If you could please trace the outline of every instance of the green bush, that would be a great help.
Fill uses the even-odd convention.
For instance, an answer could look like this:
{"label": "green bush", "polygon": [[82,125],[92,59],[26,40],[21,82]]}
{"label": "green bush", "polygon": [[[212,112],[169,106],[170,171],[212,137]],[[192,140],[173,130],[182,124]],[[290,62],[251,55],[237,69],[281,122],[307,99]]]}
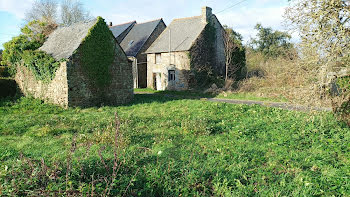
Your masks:
{"label": "green bush", "polygon": [[9,77],[10,77],[10,75],[9,68],[6,66],[0,66],[0,77],[6,77],[4,78]]}
{"label": "green bush", "polygon": [[344,77],[338,78],[337,83],[337,84],[341,89],[346,90],[350,90],[350,76],[346,76]]}
{"label": "green bush", "polygon": [[337,79],[337,85],[341,90],[341,95],[335,98],[333,98],[333,109],[336,114],[340,119],[344,121],[350,126],[350,76],[346,76]]}
{"label": "green bush", "polygon": [[3,52],[2,60],[2,64],[6,65],[10,65],[15,66],[13,65],[19,64],[22,59],[22,53],[26,50],[34,50],[38,49],[41,45],[41,43],[37,41],[30,41],[27,35],[20,35],[16,37],[15,37],[10,41],[5,43],[4,46],[5,50]]}
{"label": "green bush", "polygon": [[10,69],[19,66],[25,66],[29,68],[33,73],[37,79],[45,82],[49,81],[54,78],[55,72],[59,65],[59,62],[55,61],[53,57],[43,52],[37,51],[37,49],[41,47],[45,41],[46,36],[45,32],[48,32],[50,28],[54,29],[56,27],[51,27],[50,24],[38,21],[31,21],[20,30],[22,34],[14,38],[8,42],[3,45],[5,49],[2,54],[2,60],[1,64],[10,66],[8,70],[9,75],[15,75],[16,69]]}
{"label": "green bush", "polygon": [[1,79],[0,77],[0,98],[3,98],[15,96],[15,95],[17,91],[17,86],[16,82],[12,79]]}
{"label": "green bush", "polygon": [[58,62],[50,55],[49,55],[42,51],[31,51],[27,50],[29,51],[24,51],[22,57],[24,65],[30,69],[36,78],[38,80],[45,81],[43,82],[48,82],[52,80],[54,78],[56,70],[60,67],[60,62]]}

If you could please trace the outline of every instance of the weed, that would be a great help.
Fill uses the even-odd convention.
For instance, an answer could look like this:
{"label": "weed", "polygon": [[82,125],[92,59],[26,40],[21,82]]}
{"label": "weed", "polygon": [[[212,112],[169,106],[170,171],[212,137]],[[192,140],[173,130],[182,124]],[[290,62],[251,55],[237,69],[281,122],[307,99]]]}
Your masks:
{"label": "weed", "polygon": [[3,100],[0,105],[0,189],[3,195],[34,195],[97,196],[228,196],[334,196],[346,196],[350,194],[349,175],[350,130],[345,123],[338,122],[332,113],[325,112],[305,113],[258,106],[235,105],[169,97],[161,93],[151,95],[136,95],[134,103],[123,106],[80,109],[76,108],[62,109],[27,97],[15,101]]}

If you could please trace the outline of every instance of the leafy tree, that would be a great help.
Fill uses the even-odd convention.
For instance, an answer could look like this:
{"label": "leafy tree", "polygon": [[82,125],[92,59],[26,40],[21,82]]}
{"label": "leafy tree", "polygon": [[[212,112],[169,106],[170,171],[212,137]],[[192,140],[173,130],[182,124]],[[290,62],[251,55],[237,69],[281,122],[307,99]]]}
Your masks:
{"label": "leafy tree", "polygon": [[265,56],[270,57],[277,57],[282,55],[285,56],[287,55],[289,50],[293,49],[293,45],[290,41],[291,37],[288,33],[280,31],[274,30],[272,28],[268,28],[264,27],[260,24],[256,24],[255,28],[258,32],[257,37],[256,39],[252,39],[251,44],[253,49],[257,51],[262,52]]}
{"label": "leafy tree", "polygon": [[0,49],[0,65],[3,65],[1,64],[2,60],[2,55],[3,51],[4,50]]}
{"label": "leafy tree", "polygon": [[224,28],[225,32],[224,33],[225,51],[226,59],[226,73],[225,80],[231,79],[240,80],[244,76],[243,72],[245,67],[246,67],[246,62],[245,49],[242,43],[242,35],[235,31],[231,28],[225,25]]}

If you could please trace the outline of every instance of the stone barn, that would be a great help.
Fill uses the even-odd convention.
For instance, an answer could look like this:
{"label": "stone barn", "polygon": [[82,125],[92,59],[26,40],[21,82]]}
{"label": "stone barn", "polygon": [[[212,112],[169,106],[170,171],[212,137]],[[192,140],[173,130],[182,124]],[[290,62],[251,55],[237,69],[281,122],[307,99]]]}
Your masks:
{"label": "stone barn", "polygon": [[38,80],[29,69],[24,66],[18,66],[15,78],[24,95],[41,99],[47,102],[60,105],[64,107],[72,107],[77,106],[84,107],[106,105],[118,105],[130,102],[133,98],[133,90],[132,67],[131,63],[102,18],[99,17],[91,22],[79,23],[66,27],[60,27],[51,34],[43,45],[39,50],[43,51],[51,55],[55,60],[60,62],[60,66],[55,70],[55,74],[52,80],[46,82]]}
{"label": "stone barn", "polygon": [[[129,24],[133,26],[129,31],[128,29],[124,30],[122,34],[127,32],[126,36],[121,40],[120,44],[123,49],[128,57],[133,63],[134,88],[147,88],[147,54],[144,53],[159,36],[164,30],[166,26],[162,19],[159,19],[151,21],[142,23],[137,23],[133,24],[127,23],[123,25],[114,26],[109,28],[114,32],[120,32],[122,28],[124,28]],[[120,34],[116,39],[120,38]],[[115,27],[119,27],[119,30],[118,29]]]}
{"label": "stone barn", "polygon": [[216,16],[212,13],[212,9],[208,7],[203,7],[201,16],[190,17],[186,18],[174,19],[158,38],[149,48],[146,52],[147,54],[147,87],[159,90],[187,90],[191,88],[195,88],[209,82],[210,77],[225,76],[225,57],[224,40],[223,36],[224,30]]}

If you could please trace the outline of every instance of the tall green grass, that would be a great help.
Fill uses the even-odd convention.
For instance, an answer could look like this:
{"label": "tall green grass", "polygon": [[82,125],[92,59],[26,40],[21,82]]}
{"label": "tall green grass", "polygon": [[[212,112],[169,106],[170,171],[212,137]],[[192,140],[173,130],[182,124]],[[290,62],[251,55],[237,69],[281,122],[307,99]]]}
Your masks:
{"label": "tall green grass", "polygon": [[[350,130],[344,123],[336,121],[331,113],[308,113],[287,111],[279,109],[256,106],[234,105],[156,95],[136,95],[134,103],[124,106],[81,109],[77,108],[65,110],[33,99],[24,98],[14,101],[0,101],[0,192],[4,195],[20,195],[37,194],[85,195],[89,194],[102,195],[109,187],[111,196],[257,196],[345,196],[350,195]],[[120,128],[116,133],[116,124],[115,111],[121,123]],[[118,164],[118,173],[113,176],[113,165]]]}

